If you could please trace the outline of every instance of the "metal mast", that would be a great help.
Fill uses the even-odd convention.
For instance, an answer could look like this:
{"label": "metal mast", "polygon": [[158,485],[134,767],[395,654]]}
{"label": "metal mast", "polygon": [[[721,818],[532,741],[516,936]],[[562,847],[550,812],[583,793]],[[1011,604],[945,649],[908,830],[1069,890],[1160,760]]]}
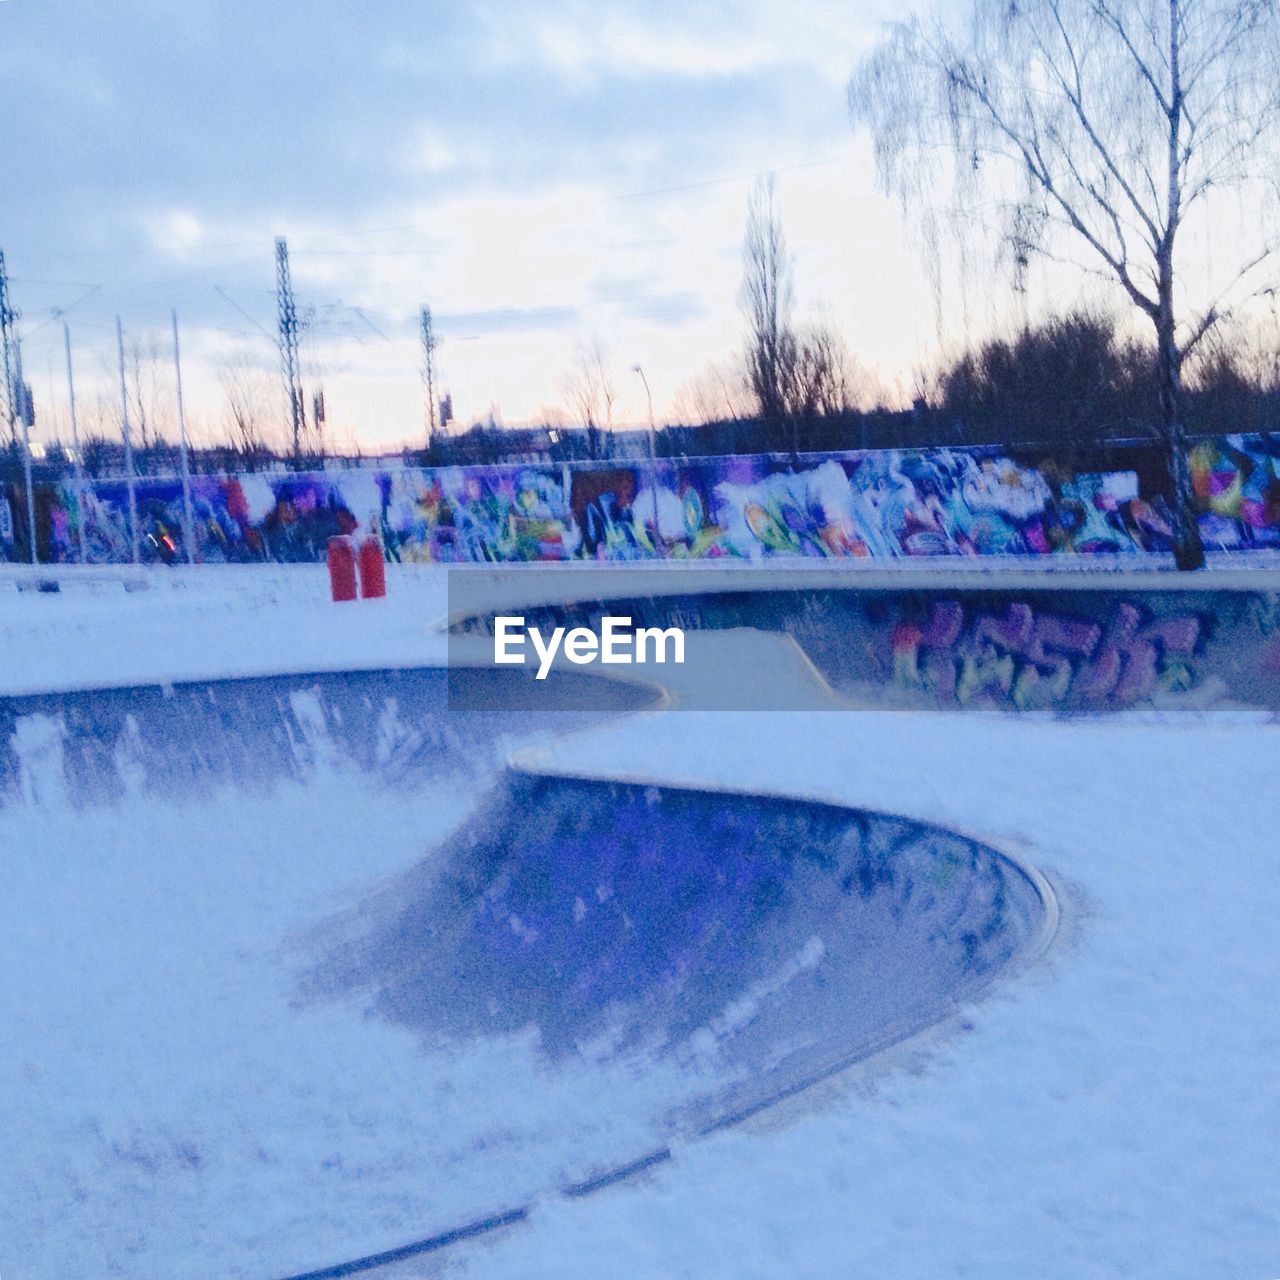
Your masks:
{"label": "metal mast", "polygon": [[88,564],[86,522],[87,506],[85,494],[85,480],[81,447],[79,435],[71,343],[68,325],[64,320],[63,324],[73,450],[74,454],[74,469],[77,497],[77,520],[80,564]]}
{"label": "metal mast", "polygon": [[289,406],[292,450],[295,465],[301,460],[307,426],[304,397],[301,381],[298,335],[299,327],[296,305],[292,288],[287,243],[285,237],[277,237],[275,241],[278,317],[278,342],[281,360],[282,377]]}
{"label": "metal mast", "polygon": [[183,532],[184,548],[188,564],[195,564],[194,515],[191,485],[189,451],[186,425],[177,314],[175,308],[171,313],[176,396],[180,441],[180,460],[184,509],[183,518]]}
{"label": "metal mast", "polygon": [[18,437],[19,389],[15,383],[16,343],[15,326],[19,314],[11,307],[6,268],[3,251],[0,251],[0,343],[3,347],[3,357],[5,388],[5,410],[8,429],[8,447],[16,449]]}
{"label": "metal mast", "polygon": [[125,476],[128,494],[128,503],[131,561],[135,565],[140,562],[140,539],[136,495],[136,477],[134,468],[128,399],[122,319],[116,316],[116,329],[121,397],[121,424],[124,454]]}
{"label": "metal mast", "polygon": [[426,443],[429,448],[433,442],[437,429],[437,408],[435,394],[435,356],[436,342],[433,330],[430,308],[424,305],[421,309],[421,341],[423,357],[422,370],[426,402]]}
{"label": "metal mast", "polygon": [[28,386],[24,377],[22,360],[21,341],[14,338],[14,367],[18,414],[22,429],[24,483],[28,530],[30,560],[33,565],[38,564],[37,535],[32,466],[30,435],[34,422],[34,407]]}

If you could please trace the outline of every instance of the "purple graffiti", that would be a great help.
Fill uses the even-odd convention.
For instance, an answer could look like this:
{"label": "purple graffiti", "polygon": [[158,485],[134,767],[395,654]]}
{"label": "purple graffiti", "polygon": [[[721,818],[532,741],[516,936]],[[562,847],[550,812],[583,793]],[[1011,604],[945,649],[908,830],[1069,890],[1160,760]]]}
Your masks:
{"label": "purple graffiti", "polygon": [[1138,608],[1121,602],[1105,625],[1083,618],[1041,612],[1029,601],[1012,601],[1002,615],[967,610],[959,600],[934,602],[926,622],[897,622],[891,634],[895,680],[928,690],[944,702],[987,704],[1015,708],[1127,707],[1149,700],[1164,689],[1186,689],[1194,680],[1193,660],[1202,632],[1202,622],[1195,614],[1175,614],[1145,622]]}

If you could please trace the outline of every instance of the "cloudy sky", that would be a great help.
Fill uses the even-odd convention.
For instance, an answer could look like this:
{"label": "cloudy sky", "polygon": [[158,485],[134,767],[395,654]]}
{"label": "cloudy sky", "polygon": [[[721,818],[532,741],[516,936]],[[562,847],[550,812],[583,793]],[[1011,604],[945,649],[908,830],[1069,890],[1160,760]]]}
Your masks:
{"label": "cloudy sky", "polygon": [[562,382],[577,344],[599,338],[616,365],[620,419],[642,421],[645,396],[630,366],[643,364],[664,417],[685,381],[741,343],[737,301],[746,200],[754,175],[774,170],[795,267],[798,310],[836,321],[860,361],[891,383],[927,354],[935,336],[930,296],[895,204],[875,192],[867,144],[850,130],[843,91],[853,66],[898,5],[827,0],[524,4],[505,0],[445,4],[406,0],[337,4],[322,0],[0,0],[0,87],[7,107],[0,137],[0,236],[22,321],[26,367],[46,433],[61,425],[65,380],[58,309],[66,309],[87,407],[108,393],[116,314],[134,336],[166,333],[171,306],[179,311],[193,415],[206,431],[220,412],[219,371],[235,360],[274,369],[273,236],[288,236],[297,298],[310,321],[304,352],[311,381],[323,377],[334,445],[355,437],[371,447],[415,438],[423,417],[415,330],[419,304],[432,306],[440,339],[439,372],[463,420],[496,411],[505,422],[528,421],[563,403]]}

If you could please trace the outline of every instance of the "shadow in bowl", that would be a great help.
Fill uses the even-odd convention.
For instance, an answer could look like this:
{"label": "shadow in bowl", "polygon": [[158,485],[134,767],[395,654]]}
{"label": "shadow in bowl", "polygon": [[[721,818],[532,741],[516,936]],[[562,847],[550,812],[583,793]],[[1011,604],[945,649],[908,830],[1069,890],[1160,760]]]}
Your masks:
{"label": "shadow in bowl", "polygon": [[305,980],[310,996],[360,994],[381,1017],[409,1026],[433,1046],[536,1028],[542,1052],[552,1064],[570,1055],[656,1059],[715,1070],[716,1087],[693,1108],[701,1124],[752,1107],[947,1015],[959,1000],[974,995],[1038,933],[1046,915],[1041,890],[1029,874],[977,841],[918,821],[817,802],[510,773],[445,845],[327,932],[324,955]]}

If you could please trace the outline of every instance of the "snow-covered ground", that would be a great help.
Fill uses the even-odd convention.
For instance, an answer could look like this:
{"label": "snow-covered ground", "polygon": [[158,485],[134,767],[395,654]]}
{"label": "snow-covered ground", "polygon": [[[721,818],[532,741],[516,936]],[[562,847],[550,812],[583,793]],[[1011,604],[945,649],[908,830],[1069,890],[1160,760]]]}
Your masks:
{"label": "snow-covered ground", "polygon": [[[485,583],[494,583],[495,598],[506,599],[521,567],[389,565],[387,599],[331,605],[324,565],[260,565],[151,568],[44,567],[0,564],[0,696],[50,690],[308,670],[335,670],[444,663],[446,646],[437,628],[449,611],[448,574],[465,573],[472,581],[467,603],[486,600]],[[1280,554],[1257,551],[1246,556],[1217,552],[1204,574],[1182,575],[1132,563],[1132,556],[1096,557],[1029,562],[1025,557],[922,559],[896,562],[807,560],[779,566],[740,561],[525,566],[522,602],[529,604],[566,597],[714,589],[824,588],[846,583],[868,589],[946,585],[1044,588],[1055,583],[1123,590],[1136,584],[1168,590],[1254,587],[1275,591],[1280,580]],[[41,593],[38,583],[57,584],[61,590]]]}
{"label": "snow-covered ground", "polygon": [[[284,672],[444,664],[445,641],[429,628],[447,614],[446,578],[440,571],[392,568],[392,590],[386,599],[332,604],[325,567],[260,565],[165,569],[43,572],[38,576],[14,567],[0,574],[0,695]],[[40,580],[59,582],[60,591],[18,590]]]}
{"label": "snow-covered ground", "polygon": [[[926,1036],[745,1126],[681,1148],[660,1170],[581,1200],[542,1195],[528,1223],[394,1272],[482,1277],[1051,1277],[1280,1277],[1280,948],[1275,941],[1280,909],[1280,728],[1262,716],[1232,712],[1074,721],[949,713],[658,712],[638,714],[534,752],[541,769],[827,798],[952,824],[1015,849],[1055,879],[1066,910],[1062,934],[1048,956],[966,1011],[964,1025]],[[283,785],[270,797],[219,798],[173,805],[138,797],[117,808],[75,811],[16,805],[0,811],[0,1204],[0,1276],[269,1277],[393,1246],[496,1209],[596,1157],[606,1161],[644,1146],[650,1104],[671,1082],[587,1065],[550,1074],[520,1042],[478,1045],[466,1055],[425,1056],[407,1032],[337,1006],[294,1007],[291,980],[304,931],[421,855],[474,801],[483,780],[371,796],[359,778],[328,775]],[[446,608],[440,573],[394,573],[388,602],[332,607],[320,569],[175,574],[148,590],[85,586],[0,598],[0,694],[189,676],[438,662],[442,643],[426,629]]]}
{"label": "snow-covered ground", "polygon": [[464,1273],[474,1277],[598,1276],[606,1264],[626,1276],[1160,1277],[1268,1277],[1280,1274],[1280,948],[1275,944],[1280,897],[1280,734],[1275,725],[1232,716],[1160,722],[1061,722],[917,713],[715,715],[689,712],[655,750],[659,726],[624,725],[562,746],[554,767],[836,798],[958,825],[1010,843],[1059,879],[1067,913],[1065,935],[1046,961],[969,1013],[972,1030],[930,1048],[905,1069],[824,1097],[789,1124],[723,1134],[689,1149],[642,1187],[618,1188],[585,1203],[547,1203],[526,1228],[475,1254]]}

